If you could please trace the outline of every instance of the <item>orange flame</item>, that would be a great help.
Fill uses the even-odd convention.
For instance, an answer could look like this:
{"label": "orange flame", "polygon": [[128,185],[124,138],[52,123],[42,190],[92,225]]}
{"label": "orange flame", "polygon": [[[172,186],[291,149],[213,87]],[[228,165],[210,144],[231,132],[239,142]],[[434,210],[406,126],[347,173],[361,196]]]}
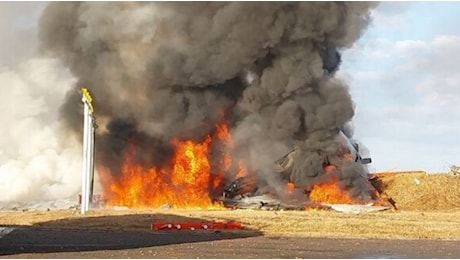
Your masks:
{"label": "orange flame", "polygon": [[[313,202],[322,203],[329,203],[352,204],[357,204],[368,203],[357,199],[353,198],[347,189],[340,188],[339,182],[337,178],[332,178],[328,181],[320,184],[314,185],[310,193],[310,198]],[[378,204],[382,204],[382,205],[386,203],[381,197],[377,191],[372,186],[368,181],[367,183],[368,187],[373,196],[372,201],[374,205]],[[332,174],[339,166],[333,165],[325,165],[324,168],[326,174]],[[353,155],[349,152],[343,154],[344,158],[348,160],[353,160]]]}
{"label": "orange flame", "polygon": [[[233,139],[232,139],[227,125],[225,124],[221,124],[217,125],[217,130],[216,135],[224,144],[226,148],[231,149],[234,147]],[[233,161],[231,155],[225,151],[222,154],[222,163],[221,163],[224,171],[228,171],[231,167]],[[243,177],[247,176],[247,172],[248,172],[246,164],[241,160],[239,161],[238,162],[238,168],[239,168],[237,173],[236,178]]]}
{"label": "orange flame", "polygon": [[[146,169],[135,163],[134,158],[136,151],[134,144],[130,143],[121,170],[121,176],[117,179],[112,178],[108,169],[101,168],[101,180],[105,188],[105,192],[104,196],[107,201],[107,205],[127,206],[133,208],[157,207],[165,205],[176,208],[224,208],[220,203],[213,202],[210,192],[222,186],[223,181],[220,175],[211,174],[211,164],[209,159],[210,147],[212,140],[211,136],[207,136],[203,142],[199,143],[188,140],[185,141],[173,140],[172,143],[177,149],[170,165],[161,170],[154,167]],[[229,138],[228,128],[225,126],[218,126],[217,137],[225,142],[225,138]],[[230,167],[231,159],[230,154],[224,154],[222,165],[223,170]]]}
{"label": "orange flame", "polygon": [[314,185],[310,194],[310,199],[314,202],[332,203],[351,204],[355,204],[356,202],[347,191],[340,188],[339,184],[337,179],[331,179],[330,181],[318,185]]}
{"label": "orange flame", "polygon": [[[333,203],[350,204],[354,204],[358,202],[350,195],[348,191],[343,189],[339,186],[339,182],[337,178],[333,178],[328,181],[320,184],[314,185],[310,193],[310,198],[313,202],[322,203]],[[323,167],[327,175],[328,174],[332,174],[338,167],[334,165],[327,165]],[[348,160],[352,160],[352,154],[349,152],[343,154],[344,158]]]}
{"label": "orange flame", "polygon": [[[228,147],[233,145],[233,143],[230,135],[229,130],[226,124],[218,124],[217,127],[216,135],[218,139],[220,139],[225,146]],[[222,160],[221,164],[223,168],[224,171],[228,170],[231,167],[232,161],[230,154],[224,151],[222,154]]]}
{"label": "orange flame", "polygon": [[293,192],[295,188],[295,184],[291,182],[288,182],[286,187],[288,192],[288,193],[292,193]]}
{"label": "orange flame", "polygon": [[[190,140],[171,140],[175,149],[175,153],[169,164],[163,168],[150,167],[144,168],[135,162],[136,148],[134,143],[128,143],[128,148],[122,164],[120,177],[113,176],[109,169],[101,167],[99,171],[104,189],[104,196],[108,205],[117,206],[126,206],[132,208],[139,208],[158,207],[166,205],[175,208],[224,208],[222,204],[213,201],[211,194],[222,188],[224,181],[222,177],[238,162],[238,170],[235,178],[246,177],[246,188],[248,193],[257,185],[254,176],[248,176],[248,168],[242,160],[234,161],[229,151],[234,147],[228,126],[224,124],[218,124],[213,136],[209,135],[201,142],[194,142]],[[310,200],[314,202],[339,203],[358,203],[351,196],[348,191],[340,188],[338,180],[332,178],[328,182],[313,186],[310,195]],[[217,140],[221,143],[224,149],[220,152],[217,167],[212,165],[210,160],[211,146]],[[339,166],[331,165],[324,166],[326,173],[331,173]],[[295,184],[290,182],[286,186],[288,193],[294,193]],[[352,153],[344,153],[346,159],[352,160]]]}
{"label": "orange flame", "polygon": [[248,172],[246,165],[243,161],[239,161],[239,170],[236,176],[236,178],[243,177],[247,176]]}

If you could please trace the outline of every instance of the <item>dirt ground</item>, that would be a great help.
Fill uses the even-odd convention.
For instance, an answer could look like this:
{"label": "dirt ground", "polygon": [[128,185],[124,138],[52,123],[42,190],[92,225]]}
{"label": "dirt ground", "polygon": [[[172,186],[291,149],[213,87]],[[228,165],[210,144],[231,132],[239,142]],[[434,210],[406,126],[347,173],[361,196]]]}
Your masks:
{"label": "dirt ground", "polygon": [[213,259],[228,258],[237,259],[260,258],[264,259],[271,258],[382,258],[410,258],[414,259],[427,258],[460,258],[460,248],[457,241],[431,240],[397,240],[322,238],[294,237],[264,236],[257,232],[245,234],[235,234],[209,231],[204,233],[186,232],[163,232],[97,231],[70,230],[30,227],[15,230],[0,240],[0,258],[95,258],[99,259],[116,258],[128,259],[133,258],[200,258]]}

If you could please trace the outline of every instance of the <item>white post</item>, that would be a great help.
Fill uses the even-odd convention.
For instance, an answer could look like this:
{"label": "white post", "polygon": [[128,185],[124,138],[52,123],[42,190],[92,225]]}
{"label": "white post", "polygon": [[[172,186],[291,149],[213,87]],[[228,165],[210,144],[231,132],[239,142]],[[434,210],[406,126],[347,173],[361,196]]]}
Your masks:
{"label": "white post", "polygon": [[89,183],[88,190],[90,201],[90,207],[91,205],[93,196],[94,182],[94,150],[95,130],[96,126],[95,121],[95,119],[93,115],[91,115],[90,137],[89,139],[90,145],[90,150],[89,148],[90,157],[89,155],[90,160],[89,167],[90,168],[89,173]]}
{"label": "white post", "polygon": [[88,198],[88,175],[87,171],[88,167],[87,168],[88,160],[88,138],[89,122],[88,118],[89,113],[89,109],[87,101],[85,95],[83,95],[82,100],[82,101],[84,105],[84,119],[83,142],[83,159],[82,182],[81,205],[81,214],[85,214],[87,210],[88,210],[86,206],[87,204],[86,202]]}
{"label": "white post", "polygon": [[81,206],[81,214],[85,214],[89,210],[90,200],[92,196],[93,167],[94,140],[94,120],[93,116],[94,108],[92,104],[92,98],[89,92],[86,88],[82,88],[82,101],[84,105],[84,118],[83,141],[83,160],[82,183]]}
{"label": "white post", "polygon": [[91,192],[92,173],[93,149],[93,118],[91,114],[88,114],[88,116],[89,126],[87,135],[88,141],[88,146],[87,153],[88,151],[87,158],[87,171],[86,169],[87,177],[87,192],[86,209],[88,212],[89,208],[91,199],[92,201]]}

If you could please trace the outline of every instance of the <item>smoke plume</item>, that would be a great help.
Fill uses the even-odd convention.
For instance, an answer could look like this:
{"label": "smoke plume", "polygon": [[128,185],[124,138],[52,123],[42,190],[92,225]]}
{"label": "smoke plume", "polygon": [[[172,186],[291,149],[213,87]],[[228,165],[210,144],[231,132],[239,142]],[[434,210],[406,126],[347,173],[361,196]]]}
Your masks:
{"label": "smoke plume", "polygon": [[64,101],[66,93],[75,82],[74,78],[63,66],[58,60],[41,57],[36,51],[37,45],[37,31],[34,24],[45,6],[45,3],[18,3],[0,2],[0,14],[2,18],[0,25],[0,34],[2,38],[0,42],[0,81],[2,89],[2,99],[0,103],[2,127],[0,129],[0,202],[0,208],[23,205],[24,201],[34,203],[40,201],[75,198],[79,188],[82,152],[78,140],[68,138],[69,131],[63,128],[60,122],[58,114],[59,108]]}
{"label": "smoke plume", "polygon": [[[274,162],[295,146],[298,150],[288,178],[300,187],[309,187],[325,178],[321,163],[325,160],[339,160],[340,146],[334,137],[354,116],[353,103],[345,83],[335,78],[334,74],[340,64],[340,50],[350,47],[359,38],[369,21],[369,11],[375,4],[360,2],[173,2],[55,2],[48,5],[40,19],[40,34],[41,50],[65,63],[78,80],[62,105],[61,116],[67,127],[77,133],[81,130],[81,109],[76,105],[80,98],[79,90],[83,85],[92,91],[99,125],[97,152],[98,161],[114,169],[118,168],[129,139],[137,140],[142,156],[139,160],[144,165],[159,165],[172,153],[171,138],[201,140],[215,130],[216,123],[225,115],[230,125],[235,142],[234,155],[247,161],[250,170],[277,190],[280,178],[274,170]],[[365,171],[359,163],[349,162],[334,174],[340,179],[342,185],[353,188],[355,196],[366,196],[364,187],[357,177]]]}
{"label": "smoke plume", "polygon": [[58,107],[62,104],[66,92],[74,82],[57,61],[41,58],[35,58],[21,64],[15,70],[4,68],[0,70],[0,81],[6,89],[3,93],[4,97],[0,104],[0,108],[3,112],[2,119],[4,126],[0,131],[2,137],[0,141],[0,185],[2,192],[0,196],[0,203],[50,200],[67,198],[77,192],[80,175],[74,173],[79,173],[81,169],[81,151],[80,146],[76,140],[66,138],[66,133],[58,121]]}

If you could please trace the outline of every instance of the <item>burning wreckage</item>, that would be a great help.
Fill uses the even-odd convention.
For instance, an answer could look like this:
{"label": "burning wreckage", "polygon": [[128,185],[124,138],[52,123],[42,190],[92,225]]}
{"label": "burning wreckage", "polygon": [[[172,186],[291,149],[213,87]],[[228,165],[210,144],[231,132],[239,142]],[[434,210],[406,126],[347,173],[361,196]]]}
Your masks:
{"label": "burning wreckage", "polygon": [[[112,206],[121,205],[131,207],[191,207],[210,208],[223,206],[227,208],[238,209],[288,210],[325,209],[331,208],[340,211],[371,211],[396,208],[393,200],[387,197],[376,177],[368,173],[365,165],[371,163],[371,158],[363,158],[360,153],[358,144],[352,141],[341,131],[337,131],[328,149],[313,147],[315,157],[309,159],[300,157],[306,153],[298,146],[273,163],[273,168],[276,185],[270,184],[266,174],[248,170],[243,161],[238,162],[238,171],[232,180],[230,173],[221,171],[216,175],[211,174],[208,159],[210,139],[201,144],[188,141],[179,144],[173,162],[173,169],[145,169],[133,162],[136,152],[136,146],[130,145],[122,167],[122,179],[109,181],[110,187],[106,188],[104,196],[98,198],[97,202],[101,204],[105,202]],[[297,173],[296,165],[299,161],[315,165],[317,171]],[[228,129],[222,125],[215,135],[231,143]],[[222,155],[227,161],[225,171],[231,171],[229,154]],[[99,169],[103,179],[113,174],[104,169]],[[311,183],[304,179],[305,175],[311,179]],[[180,192],[177,187],[183,188]]]}
{"label": "burning wreckage", "polygon": [[[312,173],[311,177],[324,173],[321,184],[304,187],[296,185],[292,176],[294,162],[301,153],[298,147],[295,148],[281,158],[274,162],[274,168],[278,175],[286,184],[286,192],[280,198],[279,193],[268,190],[263,186],[264,180],[260,180],[256,175],[250,175],[238,177],[229,184],[225,186],[224,191],[220,199],[228,208],[243,208],[277,210],[281,209],[292,210],[301,210],[311,208],[333,208],[339,211],[369,211],[396,208],[394,201],[386,196],[376,176],[370,175],[364,166],[372,162],[371,158],[363,158],[359,152],[359,145],[351,140],[340,130],[335,137],[342,159],[334,160],[319,148],[315,151],[321,159],[317,162],[321,167],[321,171]],[[345,164],[353,164],[355,172],[360,174],[355,176],[355,182],[362,182],[366,187],[368,192],[364,194],[351,194],[353,188],[350,182],[341,183],[341,167]],[[340,204],[357,205],[362,205],[366,208],[353,208]]]}
{"label": "burning wreckage", "polygon": [[81,114],[74,104],[80,103],[80,87],[86,86],[94,93],[99,127],[95,139],[95,164],[107,206],[124,206],[129,208],[170,206],[177,208],[249,207],[294,208],[298,209],[336,204],[387,205],[369,175],[365,165],[371,159],[361,157],[359,147],[352,141],[352,134],[344,128],[355,115],[354,104],[346,82],[334,76],[341,63],[340,52],[352,46],[360,37],[369,23],[371,11],[377,3],[369,2],[192,2],[186,4],[170,2],[150,2],[134,3],[51,2],[44,11],[40,23],[40,43],[43,50],[62,61],[77,79],[74,89],[69,92],[61,109],[62,119],[70,132],[81,134]]}

